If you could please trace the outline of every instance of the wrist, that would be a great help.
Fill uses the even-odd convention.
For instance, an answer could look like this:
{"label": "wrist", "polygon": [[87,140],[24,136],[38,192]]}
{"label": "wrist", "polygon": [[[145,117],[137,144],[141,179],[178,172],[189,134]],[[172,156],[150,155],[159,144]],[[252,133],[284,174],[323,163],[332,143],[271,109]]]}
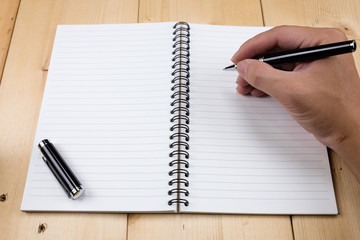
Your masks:
{"label": "wrist", "polygon": [[333,136],[328,140],[328,144],[326,144],[328,147],[335,151],[349,168],[360,183],[360,124],[356,124],[353,129],[349,128],[350,132],[346,133],[340,133],[335,136]]}

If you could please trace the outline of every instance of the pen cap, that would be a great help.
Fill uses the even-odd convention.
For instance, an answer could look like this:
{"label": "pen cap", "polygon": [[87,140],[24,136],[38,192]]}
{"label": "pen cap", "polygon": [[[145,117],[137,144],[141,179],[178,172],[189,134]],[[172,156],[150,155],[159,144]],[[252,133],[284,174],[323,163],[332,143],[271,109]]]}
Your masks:
{"label": "pen cap", "polygon": [[43,159],[55,176],[65,191],[69,198],[76,199],[80,197],[84,192],[82,185],[78,179],[62,157],[55,147],[48,139],[43,139],[38,145],[39,148],[43,155]]}

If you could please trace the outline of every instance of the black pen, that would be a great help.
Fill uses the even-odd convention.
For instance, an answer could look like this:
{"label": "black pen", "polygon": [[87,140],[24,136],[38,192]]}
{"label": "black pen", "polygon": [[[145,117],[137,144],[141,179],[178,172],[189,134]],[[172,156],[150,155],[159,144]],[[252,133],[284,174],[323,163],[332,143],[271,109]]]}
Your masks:
{"label": "black pen", "polygon": [[65,191],[68,197],[74,200],[82,196],[85,190],[80,182],[72,171],[67,164],[55,147],[48,139],[43,139],[38,145],[39,148],[43,155],[43,159]]}
{"label": "black pen", "polygon": [[[267,63],[272,66],[276,66],[299,62],[306,62],[324,58],[331,56],[348,53],[352,52],[356,50],[356,40],[347,41],[329,44],[312,47],[293,50],[281,52],[267,55],[257,60]],[[230,65],[222,70],[236,70],[236,65]]]}

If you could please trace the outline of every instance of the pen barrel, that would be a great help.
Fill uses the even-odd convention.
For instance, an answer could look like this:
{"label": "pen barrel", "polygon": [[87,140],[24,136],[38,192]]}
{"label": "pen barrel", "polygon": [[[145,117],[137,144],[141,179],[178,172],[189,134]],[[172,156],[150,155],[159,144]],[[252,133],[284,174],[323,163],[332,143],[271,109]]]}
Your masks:
{"label": "pen barrel", "polygon": [[55,176],[65,191],[69,198],[76,199],[82,194],[83,190],[82,185],[78,179],[62,157],[55,147],[49,140],[45,139],[39,143],[39,148],[43,155],[43,159]]}
{"label": "pen barrel", "polygon": [[356,44],[355,40],[350,40],[352,41],[348,41],[330,44],[312,47],[308,48],[304,48],[295,50],[287,51],[279,53],[271,54],[263,57],[260,60],[269,64],[272,66],[277,66],[291,63],[312,61],[336,55],[348,53],[352,52],[356,50]]}

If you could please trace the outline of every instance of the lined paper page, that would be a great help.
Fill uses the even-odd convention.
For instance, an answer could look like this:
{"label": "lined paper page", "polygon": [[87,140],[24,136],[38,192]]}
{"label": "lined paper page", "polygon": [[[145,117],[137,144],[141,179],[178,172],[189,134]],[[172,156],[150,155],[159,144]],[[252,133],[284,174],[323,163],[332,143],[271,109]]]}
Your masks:
{"label": "lined paper page", "polygon": [[[30,164],[21,210],[66,211],[173,211],[175,206],[168,206],[169,156],[171,75],[172,29],[173,23],[151,24],[58,26],[52,57]],[[87,189],[84,197],[76,201],[68,199],[50,171],[42,160],[37,145],[44,137],[51,140]]]}
{"label": "lined paper page", "polygon": [[190,166],[189,207],[181,207],[184,212],[248,213],[275,214],[336,214],[337,211],[326,148],[319,143],[293,120],[282,106],[270,97],[258,98],[247,96],[241,96],[235,92],[237,72],[226,72],[221,69],[231,64],[230,59],[241,44],[251,37],[266,29],[256,28],[196,25],[191,24],[191,54],[190,87],[191,91],[190,106]]}

